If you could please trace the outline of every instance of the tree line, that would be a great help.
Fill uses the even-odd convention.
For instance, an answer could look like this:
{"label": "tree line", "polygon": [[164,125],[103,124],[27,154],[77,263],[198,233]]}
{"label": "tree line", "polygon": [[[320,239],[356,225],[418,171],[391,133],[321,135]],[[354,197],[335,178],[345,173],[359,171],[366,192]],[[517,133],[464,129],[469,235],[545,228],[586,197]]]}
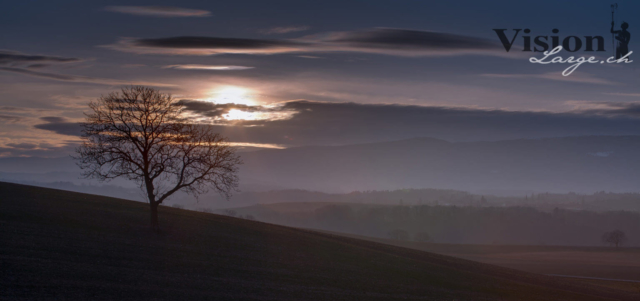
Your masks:
{"label": "tree line", "polygon": [[558,208],[547,212],[528,207],[489,207],[433,206],[429,205],[415,206],[393,206],[358,204],[325,204],[308,210],[292,211],[279,211],[268,205],[253,206],[235,210],[240,214],[251,214],[262,221],[300,227],[311,228],[385,238],[443,243],[507,244],[548,245],[601,245],[610,243],[602,238],[604,232],[624,232],[627,245],[640,245],[640,241],[636,235],[640,229],[640,213],[623,211],[597,212],[569,210]]}

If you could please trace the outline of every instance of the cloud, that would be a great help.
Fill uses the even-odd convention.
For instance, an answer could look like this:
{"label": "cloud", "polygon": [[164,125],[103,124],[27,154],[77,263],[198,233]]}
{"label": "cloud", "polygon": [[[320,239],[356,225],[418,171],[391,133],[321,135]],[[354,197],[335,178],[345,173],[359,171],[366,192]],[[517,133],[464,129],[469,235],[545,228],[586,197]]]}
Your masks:
{"label": "cloud", "polygon": [[35,144],[31,143],[10,143],[4,146],[0,146],[0,158],[5,157],[46,157],[50,158],[61,157],[68,157],[69,153],[73,153],[78,144],[77,142],[67,141],[64,141],[61,146],[55,146],[44,143]]}
{"label": "cloud", "polygon": [[48,67],[52,65],[49,64],[29,64],[31,65],[27,65],[26,68],[31,68],[35,69]]}
{"label": "cloud", "polygon": [[612,93],[603,93],[606,95],[620,96],[631,97],[640,97],[640,93],[619,93],[616,92]]}
{"label": "cloud", "polygon": [[[7,113],[11,115],[1,114],[0,115],[4,116],[6,120],[12,120],[12,123],[20,121],[28,117],[37,116],[41,116],[41,112],[51,111],[47,109],[32,107],[24,107],[4,106],[0,106],[0,112]],[[0,119],[4,119],[1,116]]]}
{"label": "cloud", "polygon": [[256,143],[236,142],[230,142],[229,144],[235,147],[244,148],[258,148],[279,149],[284,149],[287,148],[281,145],[272,144]]}
{"label": "cloud", "polygon": [[498,43],[488,40],[478,38],[439,32],[397,29],[379,28],[359,31],[340,32],[312,35],[290,40],[225,38],[215,37],[191,37],[187,36],[151,39],[123,38],[115,44],[103,46],[115,50],[143,54],[203,55],[228,54],[263,54],[327,52],[347,52],[370,53],[400,56],[433,56],[471,54],[479,54],[503,56],[507,55]]}
{"label": "cloud", "polygon": [[589,84],[612,85],[619,85],[619,83],[614,82],[604,79],[598,78],[592,75],[585,73],[579,72],[575,72],[568,76],[564,76],[559,72],[550,72],[552,73],[534,74],[482,74],[482,76],[489,77],[497,78],[518,79],[526,78],[541,79],[568,82]]}
{"label": "cloud", "polygon": [[1,114],[0,115],[0,122],[5,123],[16,123],[22,120],[22,117],[9,115]]}
{"label": "cloud", "polygon": [[64,117],[48,116],[47,116],[39,118],[42,120],[48,123],[63,123],[68,121],[68,119]]}
{"label": "cloud", "polygon": [[275,27],[267,29],[261,30],[260,33],[268,35],[273,34],[283,34],[287,33],[305,31],[310,29],[310,27],[308,26],[288,26],[286,27]]}
{"label": "cloud", "polygon": [[42,124],[38,124],[34,126],[37,129],[48,130],[62,135],[79,136],[81,135],[81,127],[80,123],[74,122],[70,122],[67,118],[61,117],[50,116],[48,117],[41,117],[40,119],[46,123]]}
{"label": "cloud", "polygon": [[8,143],[7,146],[18,149],[26,149],[28,150],[37,148],[38,146],[37,144],[29,143]]}
{"label": "cloud", "polygon": [[295,41],[283,40],[249,39],[208,37],[197,37],[183,36],[179,37],[148,39],[140,39],[124,38],[115,44],[102,46],[108,48],[119,51],[141,54],[158,54],[181,55],[210,55],[230,53],[239,54],[268,54],[298,52],[309,46],[304,43]]}
{"label": "cloud", "polygon": [[47,66],[48,64],[57,63],[68,63],[81,62],[82,60],[78,58],[72,58],[55,56],[41,55],[31,55],[18,52],[14,51],[4,50],[0,50],[0,65],[15,66],[20,66],[29,65],[28,67],[34,68]]}
{"label": "cloud", "polygon": [[321,38],[323,42],[332,44],[339,49],[351,49],[355,51],[369,52],[385,54],[417,56],[428,55],[447,55],[461,53],[473,53],[499,50],[499,45],[495,42],[480,38],[466,36],[447,33],[428,31],[382,28],[358,31],[333,33]]}
{"label": "cloud", "polygon": [[48,66],[52,64],[68,63],[83,62],[78,58],[72,58],[55,56],[39,55],[33,55],[12,51],[4,50],[0,50],[0,71],[16,73],[29,76],[49,79],[59,81],[119,86],[120,85],[142,85],[160,87],[171,87],[176,85],[141,81],[133,81],[110,79],[89,77],[85,76],[71,75],[25,69],[26,68],[40,68]]}
{"label": "cloud", "polygon": [[259,109],[261,107],[229,103],[223,104],[218,104],[206,101],[192,100],[181,100],[177,103],[183,106],[186,111],[190,112],[194,112],[206,117],[217,118],[221,117],[226,114],[233,109],[239,109],[244,111],[248,111],[252,112]]}
{"label": "cloud", "polygon": [[211,12],[206,10],[190,9],[176,7],[162,6],[109,6],[104,8],[107,11],[135,15],[145,16],[160,17],[207,17],[211,16]]}
{"label": "cloud", "polygon": [[[34,125],[35,129],[47,130],[58,134],[72,136],[80,136],[82,133],[82,127],[80,122],[70,122],[67,118],[54,116],[48,116],[39,118],[46,123]],[[220,117],[231,109],[241,109],[246,111],[253,110],[258,110],[258,107],[253,107],[241,105],[227,104],[218,105],[214,104],[208,105],[204,102],[198,101],[180,101],[189,111],[197,111],[202,113],[209,118],[215,118]],[[240,142],[230,142],[230,144],[243,150],[250,149],[266,148],[271,149],[283,149],[287,147],[278,144],[268,143]],[[26,143],[20,144],[7,144],[7,146],[17,149],[34,149],[38,146]]]}
{"label": "cloud", "polygon": [[8,72],[17,73],[29,76],[50,79],[58,81],[82,83],[117,86],[124,85],[141,85],[159,87],[172,87],[176,85],[170,84],[141,81],[132,81],[111,79],[88,77],[84,76],[70,75],[55,73],[35,71],[26,69],[10,67],[0,67],[0,71],[4,71]]}
{"label": "cloud", "polygon": [[640,118],[640,102],[634,102],[568,102],[576,107],[575,111],[584,114],[597,115],[611,117],[631,117]]}
{"label": "cloud", "polygon": [[189,64],[183,64],[179,65],[172,65],[164,66],[163,68],[177,69],[188,70],[204,70],[223,71],[240,70],[244,70],[253,69],[254,67],[243,66],[223,65],[209,65]]}

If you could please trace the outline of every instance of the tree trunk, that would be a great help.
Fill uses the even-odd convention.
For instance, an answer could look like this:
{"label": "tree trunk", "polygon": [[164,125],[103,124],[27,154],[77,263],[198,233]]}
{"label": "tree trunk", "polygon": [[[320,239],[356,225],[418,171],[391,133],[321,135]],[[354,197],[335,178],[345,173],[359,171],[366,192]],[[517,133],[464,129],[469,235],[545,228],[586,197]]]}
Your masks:
{"label": "tree trunk", "polygon": [[156,232],[159,232],[158,213],[158,206],[159,204],[150,203],[150,225],[152,230]]}

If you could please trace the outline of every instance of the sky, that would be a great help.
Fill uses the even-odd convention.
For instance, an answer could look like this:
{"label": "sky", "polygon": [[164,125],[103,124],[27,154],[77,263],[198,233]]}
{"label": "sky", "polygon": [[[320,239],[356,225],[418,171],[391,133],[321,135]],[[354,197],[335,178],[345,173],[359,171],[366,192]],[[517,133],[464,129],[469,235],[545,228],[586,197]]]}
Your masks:
{"label": "sky", "polygon": [[[529,57],[542,58],[542,52],[523,52],[523,31],[516,37],[512,51],[507,52],[493,29],[505,29],[510,38],[516,29],[530,29],[530,36],[550,36],[556,27],[562,40],[567,36],[604,36],[606,52],[563,51],[557,55],[605,59],[612,55],[611,18],[610,2],[598,1],[187,1],[15,1],[4,3],[0,15],[0,157],[27,156],[55,157],[68,155],[78,143],[79,125],[90,101],[128,85],[147,85],[171,94],[185,106],[185,113],[195,122],[212,125],[237,145],[246,149],[281,148],[308,145],[337,145],[395,140],[418,137],[432,137],[453,141],[473,141],[587,135],[640,135],[640,97],[638,61],[625,64],[583,64],[567,77],[561,74],[570,64],[532,64]],[[615,18],[617,30],[622,21],[630,22],[630,51],[640,44],[634,33],[640,2],[619,0]]]}

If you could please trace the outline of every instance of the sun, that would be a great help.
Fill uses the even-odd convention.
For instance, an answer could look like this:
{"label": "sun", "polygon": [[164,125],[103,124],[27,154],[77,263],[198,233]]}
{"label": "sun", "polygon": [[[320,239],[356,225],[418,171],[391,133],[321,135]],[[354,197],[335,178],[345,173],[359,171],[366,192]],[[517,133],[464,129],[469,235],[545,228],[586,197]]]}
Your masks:
{"label": "sun", "polygon": [[245,88],[234,86],[224,86],[213,91],[213,96],[207,100],[219,104],[227,104],[231,103],[235,104],[252,106],[257,105],[256,100],[252,99],[251,90]]}

